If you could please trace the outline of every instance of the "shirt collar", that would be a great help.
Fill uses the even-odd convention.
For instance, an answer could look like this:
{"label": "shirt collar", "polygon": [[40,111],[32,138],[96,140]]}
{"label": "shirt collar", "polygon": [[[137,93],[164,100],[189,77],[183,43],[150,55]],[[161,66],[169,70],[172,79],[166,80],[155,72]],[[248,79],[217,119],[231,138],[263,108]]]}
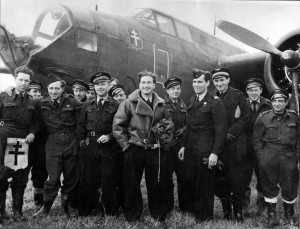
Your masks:
{"label": "shirt collar", "polygon": [[198,93],[197,95],[198,101],[200,101],[204,98],[207,93],[207,91],[204,93],[199,95]]}
{"label": "shirt collar", "polygon": [[[260,104],[261,102],[260,96],[257,101],[256,99],[255,103],[256,102]],[[249,98],[251,104],[253,101],[254,103],[254,100],[251,100],[251,98]]]}

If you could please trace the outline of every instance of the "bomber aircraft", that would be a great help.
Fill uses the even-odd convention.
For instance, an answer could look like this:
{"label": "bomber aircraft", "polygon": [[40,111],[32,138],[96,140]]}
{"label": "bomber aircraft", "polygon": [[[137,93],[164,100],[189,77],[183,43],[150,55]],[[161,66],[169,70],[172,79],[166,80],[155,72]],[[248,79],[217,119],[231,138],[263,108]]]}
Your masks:
{"label": "bomber aircraft", "polygon": [[[156,73],[159,77],[156,89],[161,96],[164,92],[163,83],[169,78],[175,76],[182,79],[186,89],[182,93],[183,100],[188,101],[193,92],[191,81],[192,68],[196,68],[210,70],[219,66],[228,66],[231,70],[231,83],[234,87],[242,88],[243,83],[248,77],[259,76],[264,77],[268,91],[278,86],[291,91],[292,79],[291,62],[295,61],[294,56],[300,56],[292,50],[292,56],[285,52],[280,52],[288,49],[298,50],[299,31],[293,31],[282,38],[275,48],[266,41],[278,54],[268,55],[262,52],[249,53],[199,29],[158,10],[150,8],[141,9],[134,17],[122,17],[85,9],[74,8],[61,5],[47,9],[41,13],[36,22],[30,37],[17,37],[1,25],[0,32],[0,55],[7,68],[0,69],[4,73],[13,73],[14,69],[21,65],[27,65],[34,70],[36,80],[45,83],[48,73],[60,73],[69,86],[76,77],[87,81],[95,71],[107,71],[124,85],[127,93],[137,88],[137,73],[145,69]],[[246,38],[237,31],[246,31],[230,22],[218,22],[219,28],[249,45],[255,41],[245,42]],[[271,51],[259,49],[268,53],[272,53]],[[285,62],[280,61],[279,55]],[[254,35],[247,38],[254,39]]]}

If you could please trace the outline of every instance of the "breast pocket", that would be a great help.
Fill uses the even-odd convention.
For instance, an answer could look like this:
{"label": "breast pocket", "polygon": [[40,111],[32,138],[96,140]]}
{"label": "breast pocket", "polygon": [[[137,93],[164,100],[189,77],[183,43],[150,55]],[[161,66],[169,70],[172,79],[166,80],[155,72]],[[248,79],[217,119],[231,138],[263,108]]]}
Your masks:
{"label": "breast pocket", "polygon": [[289,139],[296,139],[297,137],[297,127],[296,123],[291,123],[287,124],[287,129],[286,127],[287,132],[287,136],[285,136]]}
{"label": "breast pocket", "polygon": [[105,110],[103,119],[105,123],[112,123],[113,121],[114,116],[117,111],[118,110],[114,107],[107,107]]}
{"label": "breast pocket", "polygon": [[15,117],[16,117],[16,104],[12,103],[4,103],[3,108],[2,115],[4,119],[11,119]]}
{"label": "breast pocket", "polygon": [[33,117],[36,111],[34,107],[35,106],[30,106],[29,104],[26,108],[26,110],[20,114],[21,119],[20,117],[20,119],[22,124],[31,124],[31,123],[33,119]]}
{"label": "breast pocket", "polygon": [[271,140],[279,138],[278,137],[278,127],[275,125],[267,125],[266,128],[266,133],[265,137],[267,140]]}
{"label": "breast pocket", "polygon": [[202,106],[202,107],[196,110],[196,113],[198,122],[202,123],[206,123],[211,122],[212,118],[211,111],[211,107],[209,106]]}
{"label": "breast pocket", "polygon": [[90,122],[94,122],[96,118],[96,108],[94,107],[90,108],[88,108],[87,111],[87,121]]}
{"label": "breast pocket", "polygon": [[49,107],[45,106],[41,106],[41,111],[43,120],[48,120],[50,119],[52,115],[50,114],[54,111]]}
{"label": "breast pocket", "polygon": [[70,108],[62,108],[61,114],[61,118],[63,122],[65,122],[69,123],[73,121],[75,116],[74,109],[73,107],[68,107]]}

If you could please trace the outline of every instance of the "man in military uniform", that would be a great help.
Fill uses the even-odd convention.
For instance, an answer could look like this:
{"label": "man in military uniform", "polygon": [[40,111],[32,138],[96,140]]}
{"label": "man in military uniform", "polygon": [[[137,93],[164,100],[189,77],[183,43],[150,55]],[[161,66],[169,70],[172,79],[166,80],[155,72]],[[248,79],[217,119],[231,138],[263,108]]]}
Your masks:
{"label": "man in military uniform", "polygon": [[89,86],[89,90],[87,91],[86,96],[88,101],[94,100],[94,99],[96,95],[95,89],[93,84],[91,83],[89,83],[88,86]]}
{"label": "man in military uniform", "polygon": [[[0,96],[0,163],[4,166],[4,157],[7,140],[7,138],[25,138],[25,142],[29,144],[33,142],[40,126],[37,102],[30,96],[26,93],[30,81],[34,74],[27,66],[17,67],[15,71],[15,89],[13,89],[11,95],[7,93],[2,93]],[[10,183],[12,194],[13,203],[12,204],[13,216],[15,220],[23,220],[22,211],[24,190],[25,190],[28,180],[28,176],[30,171],[30,164],[25,168],[16,170]],[[6,192],[9,186],[7,179],[1,179],[0,186],[0,220],[2,221],[5,214],[5,210]]]}
{"label": "man in military uniform", "polygon": [[85,102],[87,99],[86,94],[89,89],[88,83],[87,85],[84,81],[83,81],[79,79],[77,79],[73,81],[72,87],[75,99],[76,99],[81,102]]}
{"label": "man in military uniform", "polygon": [[219,97],[222,100],[225,107],[227,120],[228,129],[226,141],[222,157],[220,160],[225,164],[224,169],[218,176],[216,194],[221,200],[224,213],[224,218],[229,219],[232,217],[232,212],[231,203],[233,207],[235,218],[238,222],[244,222],[243,211],[243,205],[245,196],[246,178],[245,167],[247,163],[247,142],[245,129],[249,124],[249,108],[247,104],[246,99],[241,91],[229,86],[230,78],[230,70],[227,68],[219,68],[212,70],[212,77],[215,88],[214,95]]}
{"label": "man in military uniform", "polygon": [[[34,202],[37,207],[42,207],[43,203],[43,191],[44,183],[47,179],[48,175],[46,168],[45,148],[45,144],[47,139],[47,134],[45,128],[41,128],[36,137],[34,142],[30,146],[29,151],[30,149],[30,155],[29,159],[32,166],[31,173],[31,178],[33,185]],[[41,92],[44,86],[40,83],[32,80],[29,84],[28,94],[32,96],[33,98],[37,100],[41,98]]]}
{"label": "man in military uniform", "polygon": [[64,177],[63,184],[61,188],[61,204],[64,212],[68,217],[68,196],[78,183],[79,178],[78,155],[78,145],[75,134],[76,124],[78,121],[82,105],[81,102],[77,101],[74,97],[64,92],[65,88],[65,81],[61,80],[57,75],[51,74],[48,77],[47,87],[48,93],[40,102],[42,117],[45,124],[48,135],[48,137],[45,148],[46,152],[46,166],[48,174],[48,178],[44,185],[44,206],[33,216],[45,215],[49,214],[50,209],[58,193],[60,186],[60,178],[62,172]]}
{"label": "man in military uniform", "polygon": [[212,220],[213,218],[215,179],[215,171],[217,166],[218,158],[222,151],[225,142],[227,131],[226,112],[222,101],[216,96],[212,96],[207,90],[210,83],[211,73],[202,71],[194,68],[193,75],[193,86],[196,96],[191,97],[191,103],[187,111],[187,130],[180,150],[178,154],[180,159],[185,161],[187,169],[186,180],[187,178],[187,188],[191,191],[189,200],[187,204],[193,206],[192,210],[198,220],[201,221]]}
{"label": "man in military uniform", "polygon": [[289,93],[281,89],[276,89],[270,95],[270,101],[271,99],[273,109],[260,114],[255,124],[253,134],[253,145],[259,164],[259,174],[260,176],[262,189],[268,212],[268,227],[277,226],[279,223],[276,216],[276,207],[279,193],[281,188],[285,219],[286,219],[287,223],[292,223],[294,212],[294,204],[297,198],[297,193],[299,177],[299,174],[297,166],[298,161],[297,156],[299,152],[299,140],[300,136],[299,131],[299,118],[295,111],[285,109],[288,102]]}
{"label": "man in military uniform", "polygon": [[78,126],[78,137],[82,148],[81,163],[80,195],[79,212],[80,215],[86,215],[90,214],[92,209],[96,207],[99,197],[98,189],[101,187],[101,204],[103,205],[104,213],[108,215],[115,215],[117,212],[119,207],[118,202],[117,184],[118,180],[118,171],[121,166],[118,153],[123,153],[117,150],[118,146],[112,134],[112,125],[114,116],[118,109],[119,103],[108,96],[110,75],[105,72],[97,72],[91,77],[90,81],[94,84],[96,92],[96,98],[92,101],[85,103],[81,112],[80,120]]}
{"label": "man in military uniform", "polygon": [[181,88],[182,82],[180,78],[173,77],[164,82],[164,88],[166,89],[167,95],[165,99],[165,105],[172,118],[174,125],[173,134],[173,138],[169,148],[167,152],[169,153],[168,163],[170,175],[170,181],[168,187],[168,198],[169,210],[172,210],[174,206],[174,193],[173,174],[174,170],[177,177],[178,191],[178,196],[179,206],[182,211],[188,211],[187,200],[186,202],[187,194],[184,183],[185,181],[185,165],[183,161],[179,160],[178,155],[179,150],[180,150],[184,132],[186,125],[186,117],[187,109],[185,104],[183,100],[179,97],[181,93]]}
{"label": "man in military uniform", "polygon": [[[144,71],[138,74],[139,82],[139,88],[131,94],[125,101],[121,103],[114,119],[113,126],[113,133],[116,139],[122,148],[124,153],[124,174],[125,196],[124,213],[126,221],[132,221],[139,220],[142,213],[143,206],[143,202],[140,185],[144,170],[145,168],[145,176],[147,187],[149,210],[152,217],[157,220],[164,221],[168,212],[166,184],[168,180],[166,173],[167,155],[160,152],[160,148],[159,141],[151,130],[158,123],[164,119],[169,119],[170,115],[166,110],[163,99],[158,96],[154,91],[156,82],[156,75],[148,71]],[[173,128],[172,122],[165,130]]]}
{"label": "man in military uniform", "polygon": [[118,84],[119,85],[113,85],[110,89],[108,93],[111,98],[112,96],[112,98],[120,103],[125,100],[126,100],[126,95],[124,89],[124,87],[123,86]]}
{"label": "man in military uniform", "polygon": [[262,192],[260,179],[257,159],[254,152],[252,143],[253,131],[254,124],[259,114],[265,111],[272,109],[271,102],[267,99],[261,96],[263,91],[264,83],[261,79],[255,78],[250,78],[244,83],[246,90],[247,95],[248,93],[247,103],[250,109],[250,124],[247,129],[247,162],[248,160],[247,167],[247,171],[248,175],[246,179],[247,179],[247,186],[245,192],[244,213],[249,211],[250,204],[251,190],[250,185],[252,178],[253,168],[257,179],[257,183],[256,187],[257,191],[257,214],[258,216],[262,214],[265,208],[264,198]]}

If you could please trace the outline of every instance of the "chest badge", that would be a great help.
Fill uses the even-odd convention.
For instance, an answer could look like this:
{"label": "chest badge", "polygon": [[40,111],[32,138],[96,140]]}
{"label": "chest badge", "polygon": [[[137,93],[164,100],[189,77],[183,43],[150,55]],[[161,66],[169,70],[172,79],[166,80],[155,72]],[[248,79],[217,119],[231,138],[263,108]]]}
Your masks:
{"label": "chest badge", "polygon": [[203,106],[206,106],[207,104],[207,102],[204,102]]}
{"label": "chest badge", "polygon": [[66,105],[67,108],[71,107],[69,106],[71,105]]}

